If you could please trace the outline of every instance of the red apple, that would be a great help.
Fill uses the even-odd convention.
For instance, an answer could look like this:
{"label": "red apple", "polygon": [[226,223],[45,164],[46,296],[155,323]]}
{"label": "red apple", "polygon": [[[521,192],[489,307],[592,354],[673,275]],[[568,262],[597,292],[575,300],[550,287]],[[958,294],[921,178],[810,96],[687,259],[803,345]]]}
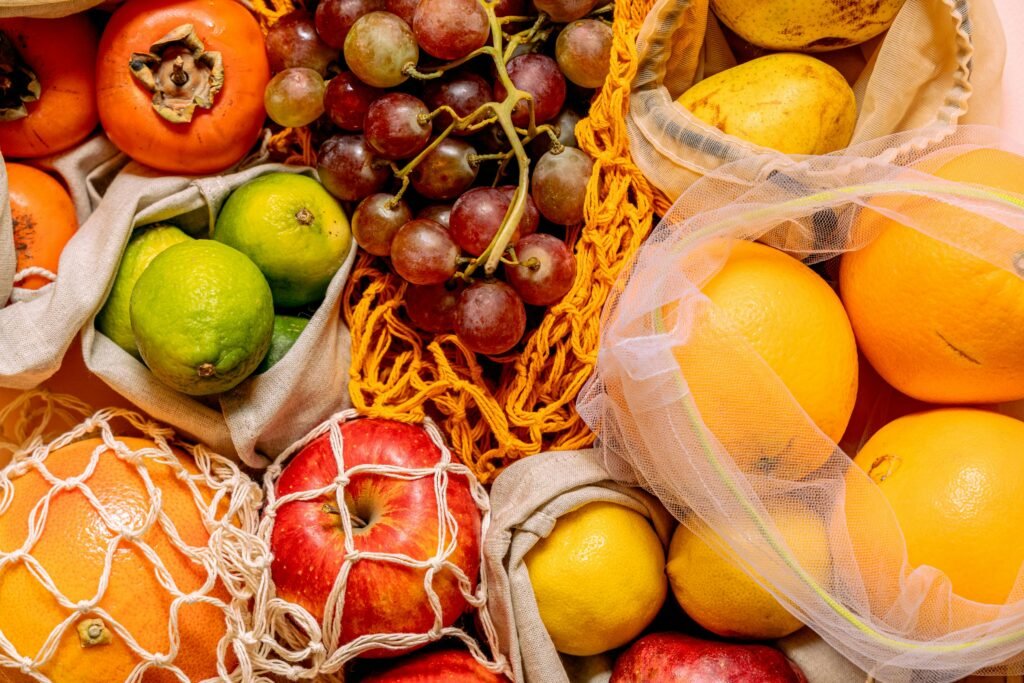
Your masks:
{"label": "red apple", "polygon": [[[290,502],[279,507],[271,537],[272,575],[278,595],[302,606],[323,623],[327,600],[345,560],[344,534],[334,492],[314,500]],[[439,525],[433,475],[407,481],[380,473],[353,473],[345,490],[345,502],[354,519],[353,541],[356,551],[401,554],[420,561],[431,559],[437,552]],[[348,576],[339,646],[368,634],[401,633],[427,633],[435,622],[424,585],[425,571],[390,562],[363,558],[355,562]],[[388,465],[411,469],[433,468],[441,461],[442,453],[421,427],[380,419],[359,419],[342,424],[345,469],[361,465]],[[480,515],[465,476],[449,473],[447,488],[447,506],[458,525],[457,547],[448,560],[459,567],[475,586],[480,568]],[[335,456],[326,433],[303,448],[285,467],[276,485],[277,496],[329,487],[338,475]],[[451,626],[468,607],[454,573],[447,568],[434,575],[433,586],[441,602],[443,626]],[[404,651],[377,649],[363,654],[368,657],[394,657]]]}
{"label": "red apple", "polygon": [[659,633],[646,636],[637,641],[618,658],[609,683],[807,683],[801,670],[779,650],[762,645],[732,644],[699,639],[676,633]]}
{"label": "red apple", "polygon": [[475,660],[468,651],[447,649],[416,655],[398,661],[384,670],[361,679],[362,683],[511,683],[506,676],[494,673]]}

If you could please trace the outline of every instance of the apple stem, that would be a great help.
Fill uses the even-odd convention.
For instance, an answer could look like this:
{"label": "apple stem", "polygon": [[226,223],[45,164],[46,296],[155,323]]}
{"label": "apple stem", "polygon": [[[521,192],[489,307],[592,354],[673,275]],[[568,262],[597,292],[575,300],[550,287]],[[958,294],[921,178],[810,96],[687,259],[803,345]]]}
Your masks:
{"label": "apple stem", "polygon": [[[350,517],[353,527],[359,529],[365,528],[367,526],[367,522],[357,515],[350,511]],[[335,515],[340,517],[340,511],[338,507],[330,503],[325,503],[322,507],[322,511],[327,514]]]}

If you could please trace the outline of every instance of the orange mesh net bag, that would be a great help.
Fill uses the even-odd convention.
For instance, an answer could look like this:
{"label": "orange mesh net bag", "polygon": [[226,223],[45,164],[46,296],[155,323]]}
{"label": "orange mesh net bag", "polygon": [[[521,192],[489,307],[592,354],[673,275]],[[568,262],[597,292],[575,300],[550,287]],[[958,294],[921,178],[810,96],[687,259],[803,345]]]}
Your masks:
{"label": "orange mesh net bag", "polygon": [[[264,555],[255,534],[262,497],[260,488],[228,460],[200,446],[177,442],[172,431],[125,410],[107,409],[95,413],[49,443],[18,450],[12,462],[0,471],[0,620],[0,679],[19,681],[63,681],[92,682],[160,680],[256,681],[257,673],[248,654],[252,593]],[[51,407],[44,410],[53,419],[70,419],[79,406],[69,402],[63,413]],[[64,400],[26,395],[47,405]]]}
{"label": "orange mesh net bag", "polygon": [[[1016,360],[1024,326],[1009,321],[1024,312],[1024,148],[987,127],[962,127],[937,136],[936,144],[911,150],[900,135],[824,157],[809,157],[759,173],[753,187],[733,180],[750,169],[724,167],[685,191],[641,250],[605,308],[598,368],[579,398],[580,412],[596,431],[609,468],[618,478],[639,483],[655,494],[682,523],[741,565],[794,614],[864,671],[886,683],[949,683],[978,670],[991,676],[1024,673],[1024,553],[1016,532],[1024,423],[999,412],[948,406],[1012,401],[1024,395],[1024,370]],[[860,350],[886,379],[936,409],[886,424],[854,457],[838,446],[853,407],[858,377],[854,330]],[[807,320],[804,333],[775,348],[780,335],[747,326],[773,317],[743,303],[771,288],[766,283],[730,299],[722,279],[767,268],[767,259],[800,272],[803,295],[764,305],[800,312],[781,331]],[[888,275],[864,269],[897,239],[912,246],[887,253]],[[796,258],[832,276],[837,255],[843,306],[824,280]],[[811,290],[829,303],[832,319],[809,307]],[[776,275],[770,283],[782,293],[789,282]],[[965,264],[955,277],[948,274],[953,264]]]}

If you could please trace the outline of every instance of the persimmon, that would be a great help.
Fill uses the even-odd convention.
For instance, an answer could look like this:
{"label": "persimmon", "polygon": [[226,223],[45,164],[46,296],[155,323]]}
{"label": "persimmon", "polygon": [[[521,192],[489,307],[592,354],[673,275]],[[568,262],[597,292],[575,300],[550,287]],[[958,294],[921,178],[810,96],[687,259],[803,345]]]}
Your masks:
{"label": "persimmon", "polygon": [[[27,165],[12,163],[7,165],[9,195],[12,216],[14,243],[17,260],[17,272],[36,265],[57,274],[59,259],[62,251],[78,227],[74,204],[70,196],[61,184],[47,173]],[[14,284],[25,289],[39,289],[50,282],[45,276],[31,275]]]}
{"label": "persimmon", "polygon": [[100,120],[112,142],[137,161],[162,171],[192,175],[220,172],[239,161],[257,141],[265,119],[263,96],[270,75],[263,35],[255,18],[236,0],[130,0],[113,14],[100,41],[97,74],[97,88]]}
{"label": "persimmon", "polygon": [[22,18],[0,19],[0,150],[6,158],[35,158],[66,150],[86,138],[96,127],[98,120],[95,92],[95,63],[99,34],[88,18],[80,14],[58,19],[36,19]]}

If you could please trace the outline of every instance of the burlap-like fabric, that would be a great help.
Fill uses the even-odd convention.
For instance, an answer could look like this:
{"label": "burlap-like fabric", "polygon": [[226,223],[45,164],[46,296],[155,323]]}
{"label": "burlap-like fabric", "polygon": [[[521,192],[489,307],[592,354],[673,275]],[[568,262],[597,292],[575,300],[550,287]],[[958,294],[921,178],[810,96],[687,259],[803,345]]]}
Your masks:
{"label": "burlap-like fabric", "polygon": [[172,223],[193,234],[207,234],[227,196],[237,187],[259,176],[275,172],[314,174],[311,169],[271,164],[258,165],[239,172],[197,179],[164,175],[133,162],[114,180],[99,207],[81,231],[86,235],[73,254],[77,268],[66,278],[88,311],[82,335],[82,352],[87,366],[114,389],[154,417],[227,454],[235,453],[249,466],[262,467],[270,462],[256,451],[277,454],[332,413],[349,406],[347,383],[350,344],[348,330],[340,319],[338,302],[355,256],[354,242],[347,260],[331,282],[325,299],[290,352],[265,374],[252,376],[234,389],[206,402],[180,393],[158,381],[145,365],[95,329],[93,318],[106,299],[121,256],[134,229],[156,223]]}
{"label": "burlap-like fabric", "polygon": [[600,453],[594,449],[540,454],[514,463],[497,477],[491,491],[492,519],[484,543],[484,567],[490,592],[488,602],[502,652],[509,660],[517,681],[521,683],[569,683],[570,679],[540,617],[524,558],[537,543],[551,533],[559,517],[586,504],[603,501],[619,504],[648,517],[666,546],[676,523],[655,499],[642,490],[619,483],[605,467]]}

